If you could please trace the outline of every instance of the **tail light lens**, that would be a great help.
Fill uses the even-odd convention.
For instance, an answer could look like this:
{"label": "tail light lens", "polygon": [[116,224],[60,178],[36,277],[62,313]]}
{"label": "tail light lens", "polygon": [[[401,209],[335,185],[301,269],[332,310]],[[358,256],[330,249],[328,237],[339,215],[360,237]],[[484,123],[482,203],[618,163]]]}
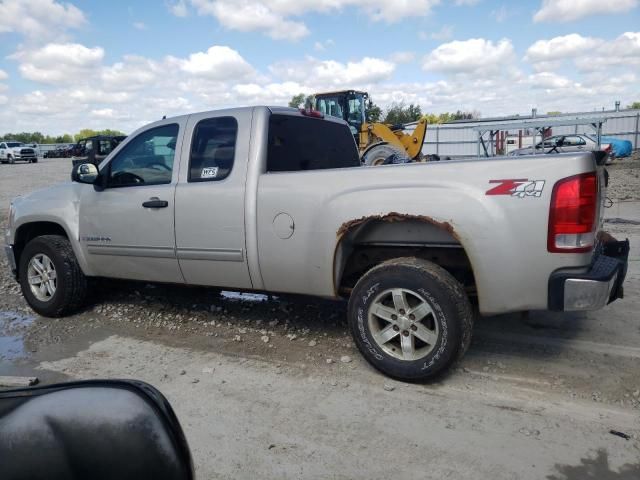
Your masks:
{"label": "tail light lens", "polygon": [[594,247],[597,220],[598,184],[596,173],[591,172],[562,179],[555,184],[552,194],[549,219],[547,247],[549,252],[562,253],[576,253],[589,251]]}
{"label": "tail light lens", "polygon": [[324,118],[324,114],[320,111],[312,109],[310,109],[300,108],[299,110],[301,114],[308,117],[319,118]]}

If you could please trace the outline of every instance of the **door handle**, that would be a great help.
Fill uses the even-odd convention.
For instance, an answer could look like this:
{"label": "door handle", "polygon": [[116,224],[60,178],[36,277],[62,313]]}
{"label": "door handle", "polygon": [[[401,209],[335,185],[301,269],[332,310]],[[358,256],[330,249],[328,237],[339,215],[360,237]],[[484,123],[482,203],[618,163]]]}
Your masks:
{"label": "door handle", "polygon": [[163,200],[161,200],[156,197],[152,197],[147,201],[143,202],[142,205],[145,208],[165,208],[168,206],[168,202]]}

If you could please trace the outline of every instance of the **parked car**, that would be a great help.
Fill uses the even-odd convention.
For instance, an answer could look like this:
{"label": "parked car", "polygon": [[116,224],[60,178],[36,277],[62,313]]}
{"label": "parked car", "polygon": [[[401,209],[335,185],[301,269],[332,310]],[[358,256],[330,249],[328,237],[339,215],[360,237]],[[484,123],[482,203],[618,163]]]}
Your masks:
{"label": "parked car", "polygon": [[484,315],[533,310],[581,311],[598,309],[622,296],[629,245],[601,231],[607,179],[600,152],[576,152],[562,156],[548,155],[468,161],[429,162],[373,167],[362,166],[352,134],[346,122],[316,112],[288,108],[246,107],[167,118],[141,128],[124,141],[97,167],[92,162],[75,166],[71,181],[12,200],[5,246],[9,263],[29,305],[42,316],[57,317],[75,312],[88,297],[89,277],[106,277],[348,299],[348,321],[356,346],[372,365],[396,379],[423,380],[443,371],[464,354],[470,343],[475,309]]}
{"label": "parked car", "polygon": [[101,135],[99,136],[89,137],[81,140],[73,147],[70,153],[74,158],[73,165],[77,165],[83,163],[92,163],[97,165],[120,143],[127,137],[125,136],[109,136]]}
{"label": "parked car", "polygon": [[[579,134],[573,135],[559,135],[546,138],[535,145],[535,153],[561,153],[587,151],[594,151],[599,150],[607,153],[608,157],[606,163],[610,163],[612,152],[612,148],[610,144],[606,143],[602,143],[598,146],[597,140],[588,135]],[[509,153],[510,156],[530,155],[534,153],[534,147],[530,146],[524,148],[516,149]]]}
{"label": "parked car", "polygon": [[38,161],[36,149],[21,142],[15,141],[2,141],[0,144],[0,162],[13,164],[17,161],[24,161],[28,163],[35,163]]}

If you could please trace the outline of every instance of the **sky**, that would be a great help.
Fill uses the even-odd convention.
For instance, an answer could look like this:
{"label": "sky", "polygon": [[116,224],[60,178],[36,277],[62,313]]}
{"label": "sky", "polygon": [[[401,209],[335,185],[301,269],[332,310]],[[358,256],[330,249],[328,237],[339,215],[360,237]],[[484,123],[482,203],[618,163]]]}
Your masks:
{"label": "sky", "polygon": [[384,108],[395,102],[420,104],[423,112],[478,111],[483,117],[553,111],[588,111],[612,108],[617,99],[624,106],[640,99],[640,0],[263,0],[112,0],[108,1],[0,0],[0,132],[37,131],[47,134],[75,133],[83,128],[115,128],[127,133],[161,117],[241,105],[286,105],[293,95],[341,89],[367,90],[374,102]]}

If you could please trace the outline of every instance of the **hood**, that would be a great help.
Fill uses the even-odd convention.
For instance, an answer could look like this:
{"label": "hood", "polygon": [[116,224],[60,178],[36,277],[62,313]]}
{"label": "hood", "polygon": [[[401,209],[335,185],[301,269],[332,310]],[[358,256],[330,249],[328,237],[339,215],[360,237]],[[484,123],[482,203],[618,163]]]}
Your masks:
{"label": "hood", "polygon": [[51,202],[58,203],[58,199],[63,198],[68,198],[69,194],[74,194],[78,184],[69,181],[32,191],[27,194],[16,197],[11,200],[15,207],[30,204],[34,204],[47,205]]}
{"label": "hood", "polygon": [[22,145],[24,146],[14,147],[10,147],[7,149],[15,153],[20,153],[22,149],[27,149],[31,150],[35,152],[35,148],[27,145]]}

